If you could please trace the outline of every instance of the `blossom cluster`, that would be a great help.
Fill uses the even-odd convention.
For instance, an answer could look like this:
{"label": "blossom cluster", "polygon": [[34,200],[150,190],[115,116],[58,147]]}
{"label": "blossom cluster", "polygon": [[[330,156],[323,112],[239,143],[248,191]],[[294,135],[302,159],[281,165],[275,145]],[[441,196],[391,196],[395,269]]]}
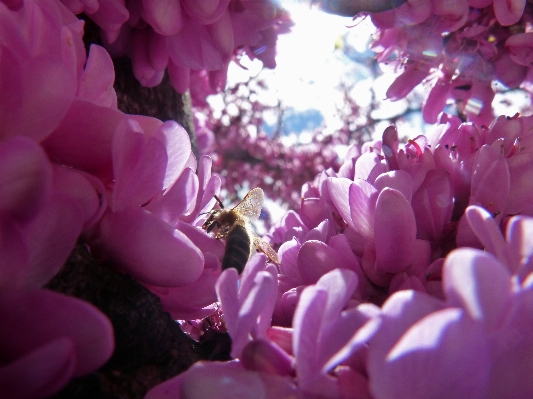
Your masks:
{"label": "blossom cluster", "polygon": [[203,309],[216,301],[215,284],[224,250],[223,244],[196,227],[197,215],[212,208],[220,188],[220,178],[211,173],[211,159],[206,156],[195,159],[187,132],[175,122],[122,113],[117,108],[117,97],[112,85],[115,77],[111,57],[103,47],[92,45],[87,57],[83,41],[83,22],[61,3],[54,0],[26,0],[22,2],[0,2],[0,194],[0,313],[1,335],[0,396],[43,398],[54,394],[72,378],[94,371],[110,358],[114,347],[113,328],[106,316],[93,306],[78,299],[47,290],[43,287],[59,272],[79,238],[87,245],[95,258],[112,260],[117,269],[130,275],[160,297],[163,307],[176,318],[202,318],[213,311]]}
{"label": "blossom cluster", "polygon": [[152,1],[96,0],[59,0],[75,14],[84,13],[101,28],[105,46],[113,57],[128,55],[132,62],[134,75],[143,86],[152,87],[159,85],[167,71],[174,88],[180,93],[185,93],[189,88],[194,89],[194,81],[198,75],[207,76],[209,92],[214,92],[225,87],[228,64],[243,55],[261,60],[266,67],[274,69],[277,35],[288,31],[291,25],[290,16],[273,0],[156,0]]}
{"label": "blossom cluster", "polygon": [[530,330],[533,314],[531,230],[533,226],[533,180],[529,178],[533,167],[531,147],[533,117],[499,117],[489,128],[461,122],[457,117],[443,114],[435,131],[400,145],[395,127],[386,128],[382,139],[353,150],[338,171],[326,170],[303,187],[299,212],[289,211],[271,232],[270,243],[279,247],[280,267],[267,263],[264,255],[257,255],[248,262],[238,290],[235,270],[224,270],[217,282],[217,295],[232,342],[231,355],[235,360],[225,363],[200,362],[184,373],[150,390],[147,399],[161,398],[170,393],[179,398],[212,397],[222,389],[227,396],[259,397],[374,398],[495,398],[507,396],[526,398],[533,394],[530,378],[533,343]]}
{"label": "blossom cluster", "polygon": [[[239,83],[220,95],[224,104],[219,116],[207,102],[193,99],[197,140],[200,153],[210,155],[213,159],[213,168],[221,177],[230,198],[237,198],[238,192],[247,187],[261,187],[268,198],[276,199],[293,209],[298,206],[300,199],[299,191],[303,184],[325,169],[338,168],[341,162],[336,150],[337,145],[346,145],[352,138],[352,130],[344,124],[342,128],[332,134],[324,134],[319,127],[312,133],[310,142],[287,144],[286,139],[279,130],[269,134],[265,130],[265,113],[276,115],[278,128],[283,126],[283,106],[265,104],[259,98],[267,83],[257,77]],[[352,101],[350,111],[355,109]],[[363,114],[357,110],[358,115]]]}
{"label": "blossom cluster", "polygon": [[453,100],[464,119],[483,125],[489,126],[494,117],[491,104],[495,95],[493,82],[498,81],[510,89],[521,87],[529,91],[532,80],[531,58],[530,54],[533,41],[531,29],[531,4],[523,0],[460,0],[448,1],[418,0],[407,2],[396,9],[380,13],[369,14],[378,31],[372,47],[378,54],[378,61],[384,64],[392,64],[396,70],[401,72],[388,89],[386,97],[393,101],[403,98],[416,86],[426,79],[431,87],[423,108],[423,118],[428,123],[436,123],[448,100]]}

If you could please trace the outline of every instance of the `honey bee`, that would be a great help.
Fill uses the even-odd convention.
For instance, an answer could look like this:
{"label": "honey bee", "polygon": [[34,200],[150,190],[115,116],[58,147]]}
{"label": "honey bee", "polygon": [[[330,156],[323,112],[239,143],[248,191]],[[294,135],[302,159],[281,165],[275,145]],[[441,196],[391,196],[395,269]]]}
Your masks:
{"label": "honey bee", "polygon": [[215,209],[209,212],[208,217],[201,227],[209,233],[217,228],[215,238],[226,240],[226,246],[222,264],[222,270],[233,267],[241,274],[251,254],[252,244],[260,251],[264,253],[274,263],[279,264],[280,262],[277,254],[270,245],[251,232],[249,223],[258,219],[260,215],[264,200],[264,194],[262,188],[254,188],[248,192],[241,202],[231,209],[225,209],[219,198],[215,197],[221,209]]}

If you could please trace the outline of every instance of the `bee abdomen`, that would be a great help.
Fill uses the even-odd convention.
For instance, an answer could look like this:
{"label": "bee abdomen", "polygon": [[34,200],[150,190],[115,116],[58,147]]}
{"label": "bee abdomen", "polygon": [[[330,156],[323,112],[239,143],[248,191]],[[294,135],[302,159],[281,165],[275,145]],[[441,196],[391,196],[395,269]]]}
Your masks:
{"label": "bee abdomen", "polygon": [[250,255],[251,243],[249,235],[244,227],[237,224],[232,229],[227,237],[224,257],[222,263],[222,269],[224,270],[233,266],[241,274],[247,262]]}

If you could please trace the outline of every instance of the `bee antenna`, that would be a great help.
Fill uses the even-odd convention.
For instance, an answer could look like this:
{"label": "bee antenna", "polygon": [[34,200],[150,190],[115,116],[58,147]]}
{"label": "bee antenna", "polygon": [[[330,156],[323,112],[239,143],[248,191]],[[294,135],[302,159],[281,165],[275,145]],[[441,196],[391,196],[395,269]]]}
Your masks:
{"label": "bee antenna", "polygon": [[221,200],[215,195],[214,196],[215,199],[219,205],[221,209],[224,209],[224,206]]}

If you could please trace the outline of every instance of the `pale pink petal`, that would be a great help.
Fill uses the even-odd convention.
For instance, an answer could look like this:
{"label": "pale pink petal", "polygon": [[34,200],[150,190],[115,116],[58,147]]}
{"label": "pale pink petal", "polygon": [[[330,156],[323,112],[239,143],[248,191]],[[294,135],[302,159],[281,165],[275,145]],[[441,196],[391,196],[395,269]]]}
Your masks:
{"label": "pale pink petal", "polygon": [[373,184],[376,190],[380,191],[387,187],[395,189],[403,194],[406,199],[410,202],[413,194],[412,181],[411,176],[405,171],[399,170],[392,171],[380,174]]}
{"label": "pale pink petal", "polygon": [[190,168],[186,168],[178,179],[166,192],[162,197],[155,201],[149,203],[146,209],[158,216],[172,226],[176,225],[180,216],[188,214],[192,211],[195,205],[198,191],[198,179],[195,173]]}
{"label": "pale pink petal", "polygon": [[391,349],[385,358],[379,359],[369,355],[369,374],[370,390],[376,397],[419,398],[475,398],[480,399],[484,397],[490,369],[488,341],[480,324],[472,320],[460,309],[446,309],[427,316],[411,327]]}
{"label": "pale pink petal", "polygon": [[494,11],[496,18],[501,25],[506,26],[512,25],[518,22],[522,16],[526,4],[526,0],[493,0]]}
{"label": "pale pink petal", "polygon": [[302,246],[298,254],[298,268],[303,281],[307,285],[316,283],[320,278],[322,276],[338,267],[343,260],[337,251],[321,241],[307,241]]}
{"label": "pale pink petal", "polygon": [[168,159],[163,184],[163,189],[166,189],[174,184],[182,172],[188,160],[191,149],[190,139],[186,130],[181,125],[171,120],[163,123],[156,132],[153,137],[161,142],[166,149]]}
{"label": "pale pink petal", "polygon": [[302,293],[295,312],[293,320],[293,350],[296,362],[297,376],[300,387],[311,384],[315,378],[320,375],[321,364],[318,364],[318,349],[317,344],[320,335],[326,303],[328,295],[327,292],[314,286],[308,286]]}
{"label": "pale pink petal", "polygon": [[350,208],[349,198],[349,194],[350,188],[354,183],[350,180],[346,178],[333,178],[329,177],[326,182],[330,197],[338,212],[344,221],[351,227],[355,230],[357,230],[352,220]]}
{"label": "pale pink petal", "polygon": [[411,263],[414,253],[414,243],[416,239],[416,223],[414,213],[410,204],[400,192],[394,189],[386,188],[380,194],[377,200],[374,218],[374,237],[376,245],[376,262],[378,269],[387,272],[395,273],[403,270]]}
{"label": "pale pink petal", "polygon": [[100,221],[100,236],[97,243],[100,248],[117,262],[121,269],[140,281],[148,284],[171,287],[189,284],[198,279],[203,269],[204,259],[202,252],[181,232],[176,230],[160,219],[140,208],[129,208],[117,213],[106,213]]}
{"label": "pale pink petal", "polygon": [[110,56],[103,47],[93,44],[90,48],[85,68],[79,80],[77,96],[82,99],[86,100],[105,107],[109,107],[115,109],[117,108],[117,97],[113,86],[115,78],[114,66]]}
{"label": "pale pink petal", "polygon": [[424,181],[414,195],[411,203],[415,215],[417,228],[417,237],[431,241],[438,241],[441,237],[444,228],[447,223],[451,222],[452,213],[454,204],[453,191],[448,173],[441,169],[435,169],[428,172]]}
{"label": "pale pink petal", "polygon": [[443,271],[443,283],[448,303],[452,306],[457,306],[465,309],[472,318],[481,321],[490,329],[495,329],[500,324],[508,309],[512,290],[511,277],[509,271],[497,260],[491,255],[485,252],[468,248],[462,248],[452,251],[445,260]]}
{"label": "pale pink petal", "polygon": [[300,273],[298,269],[297,260],[298,253],[301,246],[294,237],[293,239],[285,242],[281,245],[278,251],[278,255],[281,261],[280,269],[281,273],[289,277],[298,281],[302,281]]}
{"label": "pale pink petal", "polygon": [[215,287],[218,299],[221,304],[222,310],[224,314],[226,325],[229,333],[235,332],[236,330],[239,314],[239,308],[240,306],[238,298],[238,281],[239,277],[236,268],[228,268],[222,272],[217,281]]}
{"label": "pale pink petal", "polygon": [[356,179],[353,185],[350,186],[349,193],[350,214],[356,231],[363,235],[367,240],[374,240],[374,219],[376,203],[379,192],[371,185],[365,181],[360,179]]}

